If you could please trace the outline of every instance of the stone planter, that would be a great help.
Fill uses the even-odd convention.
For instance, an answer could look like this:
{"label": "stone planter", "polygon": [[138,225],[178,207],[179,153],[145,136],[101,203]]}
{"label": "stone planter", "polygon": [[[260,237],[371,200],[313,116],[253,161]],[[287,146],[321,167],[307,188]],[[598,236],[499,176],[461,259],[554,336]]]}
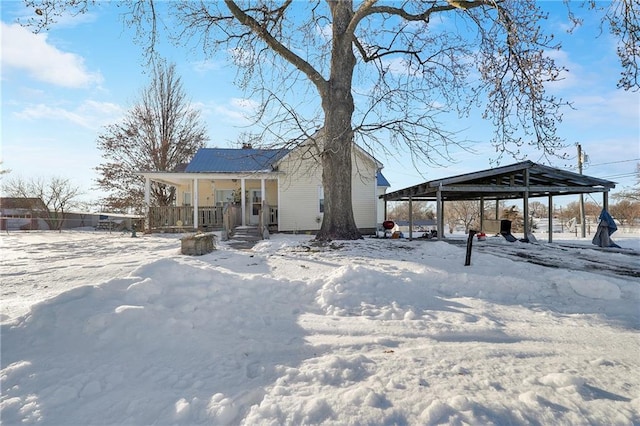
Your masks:
{"label": "stone planter", "polygon": [[215,235],[212,233],[200,233],[181,238],[181,253],[184,255],[193,255],[197,256],[209,253],[215,250]]}

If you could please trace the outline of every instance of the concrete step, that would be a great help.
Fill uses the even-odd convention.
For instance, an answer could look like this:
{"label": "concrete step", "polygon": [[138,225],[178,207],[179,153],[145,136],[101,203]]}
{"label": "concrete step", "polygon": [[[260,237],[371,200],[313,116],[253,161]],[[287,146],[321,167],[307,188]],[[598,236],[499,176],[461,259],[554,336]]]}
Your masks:
{"label": "concrete step", "polygon": [[230,239],[230,245],[237,249],[248,250],[252,248],[257,242],[261,240],[261,237],[257,226],[241,226],[235,228],[233,234]]}
{"label": "concrete step", "polygon": [[256,238],[260,239],[260,234],[257,226],[242,226],[235,228],[233,234],[233,238]]}

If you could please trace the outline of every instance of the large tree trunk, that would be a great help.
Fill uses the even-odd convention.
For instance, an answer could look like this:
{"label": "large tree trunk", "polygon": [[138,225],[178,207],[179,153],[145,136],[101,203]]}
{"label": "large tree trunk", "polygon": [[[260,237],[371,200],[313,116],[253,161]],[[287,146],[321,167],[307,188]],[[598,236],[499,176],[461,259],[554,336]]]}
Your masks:
{"label": "large tree trunk", "polygon": [[340,239],[344,240],[359,239],[361,235],[355,223],[352,206],[352,171],[351,156],[353,140],[352,117],[354,110],[354,102],[351,91],[352,78],[356,61],[352,48],[352,36],[347,30],[353,16],[351,1],[329,2],[333,18],[333,42],[331,65],[331,73],[326,92],[322,98],[322,105],[325,117],[322,162],[323,169],[324,215],[321,228],[316,236],[316,240],[325,240]]}

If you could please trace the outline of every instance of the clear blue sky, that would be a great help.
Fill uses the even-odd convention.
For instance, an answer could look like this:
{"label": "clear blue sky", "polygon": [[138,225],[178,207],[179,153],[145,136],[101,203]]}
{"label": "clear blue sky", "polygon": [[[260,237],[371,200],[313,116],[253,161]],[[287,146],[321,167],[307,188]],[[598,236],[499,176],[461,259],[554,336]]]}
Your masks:
{"label": "clear blue sky", "polygon": [[[25,8],[23,1],[3,1],[1,5],[2,69],[2,168],[11,170],[9,177],[66,177],[86,192],[85,200],[96,200],[101,195],[94,190],[96,175],[94,169],[102,160],[95,141],[104,126],[118,121],[132,105],[139,92],[149,81],[141,47],[133,42],[133,31],[123,27],[117,2],[97,4],[85,15],[64,18],[46,33],[36,35],[15,24],[17,18],[34,12]],[[640,158],[640,94],[617,89],[616,84],[620,71],[614,40],[606,31],[601,33],[595,15],[588,15],[584,25],[569,36],[564,30],[569,24],[560,2],[545,2],[555,13],[544,24],[563,41],[563,51],[553,53],[557,61],[569,70],[564,79],[552,87],[552,92],[573,103],[574,110],[567,109],[558,130],[570,146],[567,151],[572,157],[571,161],[558,160],[551,165],[576,170],[575,143],[580,143],[590,159],[584,170],[585,174],[618,182],[618,189],[628,188],[635,183],[635,166]],[[164,58],[176,63],[178,73],[193,104],[200,108],[210,136],[209,147],[232,147],[248,121],[244,116],[254,103],[232,85],[236,69],[220,60],[205,61],[198,51],[162,46]],[[456,162],[445,167],[413,169],[409,160],[402,155],[387,157],[380,153],[375,155],[386,165],[383,172],[395,190],[433,179],[487,168],[494,151],[486,142],[491,138],[489,124],[472,119],[462,123],[456,120],[449,121],[452,130],[464,129],[463,135],[479,142],[475,147],[476,153],[455,153]],[[532,151],[528,158],[533,161],[541,161],[539,155]],[[504,159],[503,166],[517,160]]]}

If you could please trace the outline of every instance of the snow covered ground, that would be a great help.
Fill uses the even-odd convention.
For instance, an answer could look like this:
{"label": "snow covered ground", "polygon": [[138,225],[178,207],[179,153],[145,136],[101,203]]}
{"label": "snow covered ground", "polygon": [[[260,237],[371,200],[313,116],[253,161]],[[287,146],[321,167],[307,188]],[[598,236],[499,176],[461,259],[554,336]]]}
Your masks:
{"label": "snow covered ground", "polygon": [[[496,239],[475,243],[471,266],[464,267],[465,246],[443,242],[371,239],[320,246],[312,244],[309,236],[275,235],[246,252],[219,242],[217,251],[199,258],[179,255],[180,235],[146,235],[133,238],[128,234],[87,231],[10,233],[1,235],[1,424],[88,425],[92,424],[253,425],[310,424],[640,424],[640,301],[639,256],[569,246],[589,243],[553,237],[559,245],[511,243]],[[614,240],[623,247],[640,250],[640,237],[614,234]],[[584,266],[592,263],[625,265],[626,274]],[[535,259],[562,266],[551,267],[525,261]]]}

